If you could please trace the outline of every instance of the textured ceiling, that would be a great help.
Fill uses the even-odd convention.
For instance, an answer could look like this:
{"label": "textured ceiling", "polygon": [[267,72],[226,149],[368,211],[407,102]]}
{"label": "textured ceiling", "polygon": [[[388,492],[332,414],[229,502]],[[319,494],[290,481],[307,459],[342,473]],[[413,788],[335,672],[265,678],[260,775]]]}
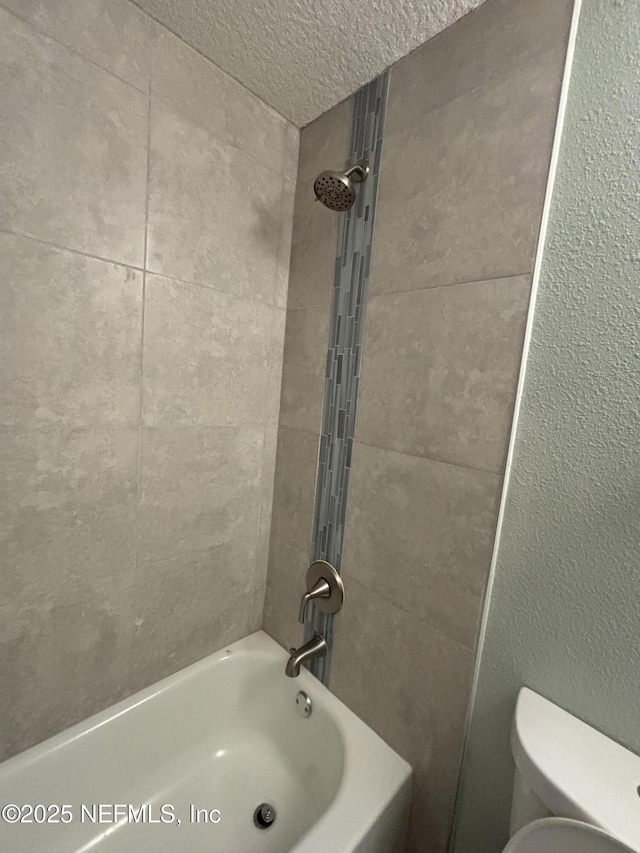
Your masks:
{"label": "textured ceiling", "polygon": [[480,4],[484,0],[135,0],[136,3],[297,125],[303,126],[337,103],[391,64]]}

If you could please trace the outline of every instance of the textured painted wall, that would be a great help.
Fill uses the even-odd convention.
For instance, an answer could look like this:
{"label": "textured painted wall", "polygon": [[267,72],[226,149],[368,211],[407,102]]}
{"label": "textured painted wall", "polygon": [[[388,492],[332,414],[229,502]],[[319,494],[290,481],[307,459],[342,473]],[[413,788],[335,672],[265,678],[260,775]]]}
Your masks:
{"label": "textured painted wall", "polygon": [[544,253],[514,458],[509,483],[472,720],[458,816],[457,853],[495,853],[506,841],[513,769],[509,749],[509,728],[518,687],[526,684],[630,748],[640,752],[639,680],[640,676],[640,272],[640,1],[583,0],[565,125]]}
{"label": "textured painted wall", "polygon": [[298,131],[249,92],[126,0],[0,0],[0,225],[0,757],[14,753],[260,627],[266,577]]}

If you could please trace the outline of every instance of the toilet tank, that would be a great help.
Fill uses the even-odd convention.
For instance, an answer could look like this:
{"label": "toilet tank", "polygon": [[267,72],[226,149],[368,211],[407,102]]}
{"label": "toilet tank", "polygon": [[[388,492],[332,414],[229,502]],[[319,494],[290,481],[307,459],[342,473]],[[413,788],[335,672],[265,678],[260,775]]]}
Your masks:
{"label": "toilet tank", "polygon": [[573,818],[601,828],[640,853],[640,758],[612,740],[528,688],[522,688],[518,697],[511,735],[512,750],[516,766],[512,811],[512,832],[536,818],[551,815]]}

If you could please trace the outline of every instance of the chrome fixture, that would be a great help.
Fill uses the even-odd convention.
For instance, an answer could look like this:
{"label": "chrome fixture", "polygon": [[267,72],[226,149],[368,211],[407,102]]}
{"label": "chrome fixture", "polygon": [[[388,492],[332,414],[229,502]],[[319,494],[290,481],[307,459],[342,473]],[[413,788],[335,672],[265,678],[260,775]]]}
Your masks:
{"label": "chrome fixture", "polygon": [[318,657],[325,655],[327,651],[327,644],[324,638],[320,634],[316,634],[313,638],[298,649],[291,648],[291,655],[288,660],[286,665],[285,672],[287,676],[293,678],[299,676],[301,665]]}
{"label": "chrome fixture", "polygon": [[297,712],[301,717],[306,718],[310,716],[312,711],[312,703],[310,697],[303,691],[299,691],[296,697]]}
{"label": "chrome fixture", "polygon": [[342,608],[344,600],[344,588],[342,580],[334,567],[326,561],[318,560],[311,564],[306,575],[307,592],[302,596],[298,619],[299,623],[304,624],[307,606],[311,601],[315,601],[317,607],[323,612],[329,614],[335,614]]}
{"label": "chrome fixture", "polygon": [[345,211],[351,208],[355,201],[356,195],[354,183],[361,183],[368,176],[370,169],[368,161],[363,159],[359,161],[347,170],[341,172],[335,171],[323,171],[314,182],[314,191],[317,199],[329,209],[335,211]]}

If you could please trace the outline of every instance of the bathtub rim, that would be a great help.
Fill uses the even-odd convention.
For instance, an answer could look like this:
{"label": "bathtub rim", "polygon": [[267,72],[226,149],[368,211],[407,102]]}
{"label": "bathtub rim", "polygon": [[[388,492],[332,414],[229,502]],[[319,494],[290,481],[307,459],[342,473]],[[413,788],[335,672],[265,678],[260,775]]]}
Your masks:
{"label": "bathtub rim", "polygon": [[[401,810],[409,807],[412,771],[408,763],[403,759],[337,697],[304,667],[297,678],[291,680],[297,688],[307,693],[316,707],[321,708],[334,720],[340,735],[344,752],[343,771],[334,796],[325,811],[291,848],[289,853],[300,853],[320,849],[331,849],[338,839],[345,851],[355,851],[373,831],[378,820],[398,803]],[[222,662],[239,658],[263,658],[266,665],[280,669],[284,679],[284,668],[288,656],[285,650],[263,630],[259,630],[189,665],[0,763],[0,780],[19,769],[25,769],[70,744],[87,736],[125,714],[169,690],[179,689],[179,685],[200,676]]]}

